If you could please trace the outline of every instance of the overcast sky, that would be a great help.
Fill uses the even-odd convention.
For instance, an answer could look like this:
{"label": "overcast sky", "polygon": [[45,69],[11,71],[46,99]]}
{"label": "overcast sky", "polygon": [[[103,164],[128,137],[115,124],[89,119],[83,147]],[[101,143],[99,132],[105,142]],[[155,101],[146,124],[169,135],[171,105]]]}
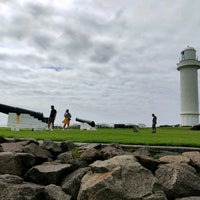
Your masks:
{"label": "overcast sky", "polygon": [[[55,124],[61,125],[64,111],[68,108],[72,115],[72,124],[76,117],[89,120],[93,120],[97,123],[119,123],[134,124],[143,123],[149,126],[152,120],[151,114],[156,113],[159,125],[180,123],[180,91],[179,73],[176,65],[179,61],[181,51],[189,45],[195,48],[200,58],[200,0],[194,0],[94,0],[0,0],[0,104],[4,104],[41,112],[47,117],[50,111],[50,105],[54,105],[58,112]],[[7,115],[0,113],[0,125],[7,124]]]}

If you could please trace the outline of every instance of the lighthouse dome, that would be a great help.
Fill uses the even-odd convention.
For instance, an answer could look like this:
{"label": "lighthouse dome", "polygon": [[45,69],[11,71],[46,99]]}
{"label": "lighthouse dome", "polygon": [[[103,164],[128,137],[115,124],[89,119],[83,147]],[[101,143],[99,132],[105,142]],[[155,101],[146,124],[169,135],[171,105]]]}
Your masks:
{"label": "lighthouse dome", "polygon": [[187,46],[181,53],[181,60],[190,60],[191,59],[196,60],[196,51],[193,47]]}

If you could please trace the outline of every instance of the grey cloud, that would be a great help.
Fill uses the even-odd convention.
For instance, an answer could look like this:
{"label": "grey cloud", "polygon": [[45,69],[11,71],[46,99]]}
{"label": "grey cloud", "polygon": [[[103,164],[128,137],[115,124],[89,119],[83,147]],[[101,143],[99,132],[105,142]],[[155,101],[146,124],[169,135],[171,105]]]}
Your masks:
{"label": "grey cloud", "polygon": [[63,50],[67,52],[69,55],[74,57],[74,56],[82,54],[83,55],[89,51],[92,46],[92,43],[90,39],[86,33],[82,33],[81,30],[78,29],[78,27],[74,28],[76,29],[70,28],[65,28],[64,32],[60,38],[63,43]]}
{"label": "grey cloud", "polygon": [[3,62],[1,61],[10,59],[10,56],[5,53],[0,53],[0,62]]}
{"label": "grey cloud", "polygon": [[48,7],[41,3],[35,2],[30,2],[26,3],[25,1],[25,4],[23,8],[23,10],[24,10],[28,13],[29,13],[39,20],[40,20],[41,17],[48,17],[54,13],[54,10],[55,12],[53,5],[52,7],[50,3],[48,6]]}
{"label": "grey cloud", "polygon": [[92,62],[105,63],[109,62],[116,53],[116,49],[115,49],[114,45],[110,44],[97,44],[94,48],[94,53],[91,57],[91,60]]}
{"label": "grey cloud", "polygon": [[56,39],[47,33],[40,33],[40,30],[35,30],[34,33],[34,37],[30,38],[30,43],[34,43],[32,44],[40,48],[45,51],[49,49],[50,48],[52,48],[52,44],[54,41]]}
{"label": "grey cloud", "polygon": [[[0,90],[2,96],[1,103],[38,110],[48,115],[50,109],[49,105],[54,104],[60,114],[65,107],[69,107],[73,115],[91,119],[99,123],[103,122],[108,123],[151,123],[151,111],[157,112],[159,118],[159,123],[179,123],[179,73],[176,68],[180,51],[187,45],[191,45],[195,47],[199,56],[199,39],[200,29],[196,29],[199,24],[198,0],[192,4],[181,0],[175,2],[166,0],[160,2],[153,0],[147,2],[143,0],[135,1],[128,0],[122,1],[109,0],[81,1],[56,1],[32,2],[27,0],[20,3],[16,1],[5,1],[0,3],[6,10],[0,14],[1,19],[0,24],[0,71],[1,75],[0,82],[2,86]],[[58,114],[56,123],[60,125],[62,116]],[[189,18],[187,14],[191,13]],[[193,31],[196,31],[196,36]]]}

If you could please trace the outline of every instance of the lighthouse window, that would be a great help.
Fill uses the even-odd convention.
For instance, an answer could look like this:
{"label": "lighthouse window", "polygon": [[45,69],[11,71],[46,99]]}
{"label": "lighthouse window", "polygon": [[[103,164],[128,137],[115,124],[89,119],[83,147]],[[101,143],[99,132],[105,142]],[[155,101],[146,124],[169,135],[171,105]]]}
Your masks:
{"label": "lighthouse window", "polygon": [[182,58],[183,61],[185,59],[184,52],[185,51],[181,52]]}

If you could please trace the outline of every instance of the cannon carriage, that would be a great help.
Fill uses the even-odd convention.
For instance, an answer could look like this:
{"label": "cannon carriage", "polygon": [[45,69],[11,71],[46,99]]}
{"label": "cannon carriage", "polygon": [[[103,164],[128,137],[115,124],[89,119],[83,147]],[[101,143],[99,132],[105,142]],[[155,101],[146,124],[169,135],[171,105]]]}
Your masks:
{"label": "cannon carriage", "polygon": [[80,130],[96,130],[96,125],[94,121],[87,120],[78,118],[74,119],[80,123]]}
{"label": "cannon carriage", "polygon": [[1,112],[8,115],[8,117],[7,126],[11,128],[11,130],[18,131],[21,129],[19,128],[30,128],[33,130],[41,130],[47,128],[48,118],[43,116],[43,113],[37,112],[34,111],[21,108],[0,104],[0,112]]}

